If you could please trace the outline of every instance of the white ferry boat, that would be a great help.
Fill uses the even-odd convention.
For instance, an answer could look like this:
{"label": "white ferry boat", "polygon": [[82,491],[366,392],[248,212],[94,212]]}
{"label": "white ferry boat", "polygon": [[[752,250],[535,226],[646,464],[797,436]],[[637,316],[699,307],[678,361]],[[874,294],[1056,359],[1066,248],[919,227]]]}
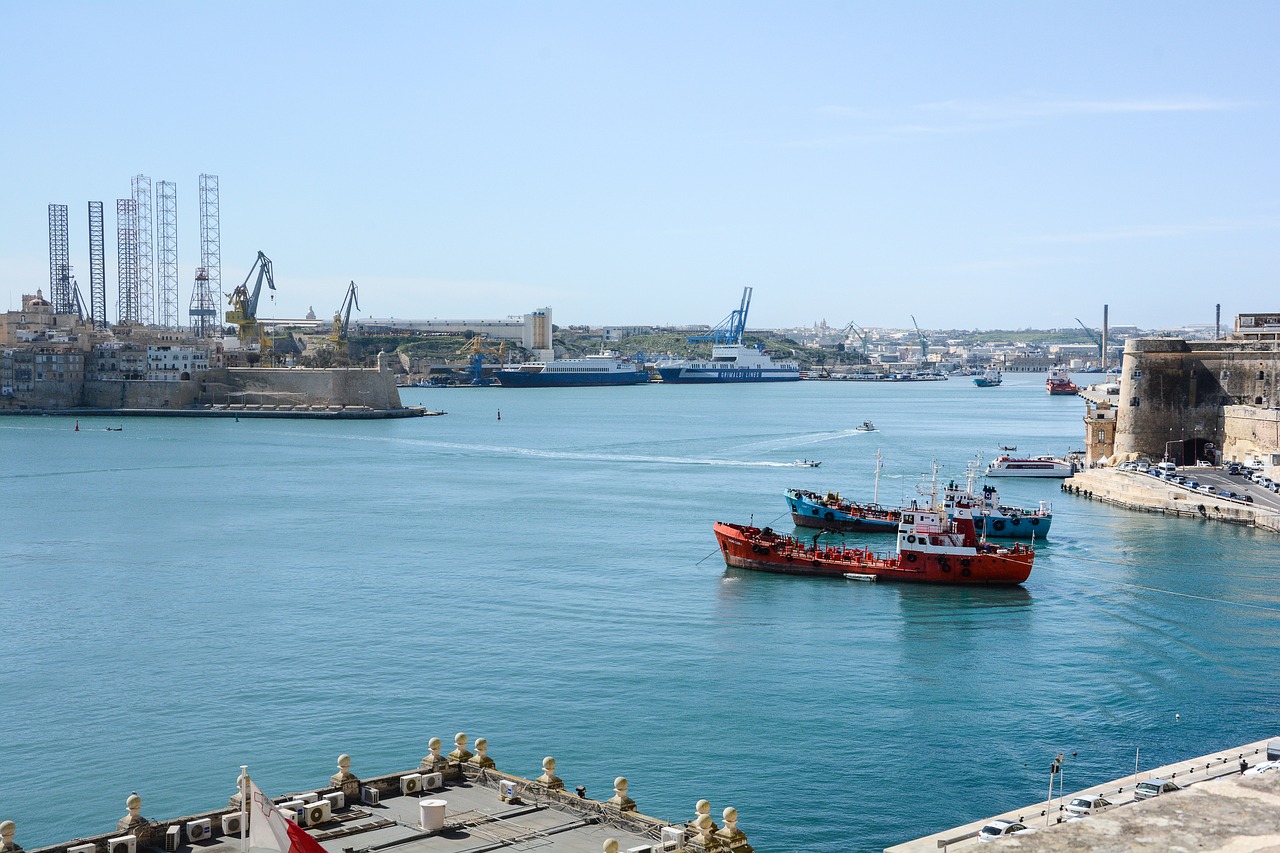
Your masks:
{"label": "white ferry boat", "polygon": [[544,362],[528,362],[517,367],[498,370],[493,375],[503,387],[549,387],[629,385],[646,383],[650,378],[647,368],[629,358],[621,357],[609,351],[580,358],[560,359]]}
{"label": "white ferry boat", "polygon": [[740,344],[722,344],[713,346],[710,360],[684,359],[658,365],[657,369],[664,383],[718,383],[741,382],[795,381],[800,380],[800,368],[796,361],[775,361],[760,347],[752,347]]}
{"label": "white ferry boat", "polygon": [[984,476],[991,477],[1004,476],[1062,478],[1070,477],[1078,470],[1076,464],[1070,460],[1052,456],[1040,456],[1028,458],[1016,458],[1006,455],[1002,455],[989,464]]}

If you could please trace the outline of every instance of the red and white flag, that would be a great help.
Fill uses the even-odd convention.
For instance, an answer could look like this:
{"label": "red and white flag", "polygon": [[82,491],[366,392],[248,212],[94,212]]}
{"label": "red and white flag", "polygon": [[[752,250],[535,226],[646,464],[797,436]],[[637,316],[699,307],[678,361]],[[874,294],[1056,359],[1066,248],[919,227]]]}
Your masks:
{"label": "red and white flag", "polygon": [[253,781],[249,781],[250,796],[248,841],[250,848],[281,853],[328,853],[318,842],[275,806],[271,799],[265,796]]}

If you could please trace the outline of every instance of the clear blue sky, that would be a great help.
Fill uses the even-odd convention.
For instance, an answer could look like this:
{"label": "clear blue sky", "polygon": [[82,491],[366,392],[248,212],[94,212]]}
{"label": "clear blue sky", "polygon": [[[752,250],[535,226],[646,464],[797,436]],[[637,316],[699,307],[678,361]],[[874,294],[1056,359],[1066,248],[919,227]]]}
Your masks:
{"label": "clear blue sky", "polygon": [[1212,321],[1216,301],[1225,313],[1280,309],[1279,2],[1026,3],[682,2],[75,3],[10,0],[0,5],[0,164],[0,299],[48,286],[46,205],[70,205],[72,264],[88,296],[86,201],[107,203],[109,305],[115,315],[114,205],[136,173],[178,182],[180,283],[184,318],[197,259],[197,175],[221,176],[223,289],[241,281],[260,248],[274,260],[279,293],[270,315],[331,314],[354,278],[365,316],[488,318],[552,305],[557,323],[715,323],[736,306],[743,285],[755,287],[751,327],[828,323],[895,326],[1009,328],[1097,324],[1106,301],[1114,323],[1153,327]]}

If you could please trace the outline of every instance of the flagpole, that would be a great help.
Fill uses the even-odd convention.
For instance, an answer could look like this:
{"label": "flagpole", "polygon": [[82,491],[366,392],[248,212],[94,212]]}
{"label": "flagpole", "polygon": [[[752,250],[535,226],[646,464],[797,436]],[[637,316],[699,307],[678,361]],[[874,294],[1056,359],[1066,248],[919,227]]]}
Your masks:
{"label": "flagpole", "polygon": [[241,772],[240,780],[241,796],[241,853],[248,853],[247,830],[248,817],[249,779],[247,765],[241,765]]}

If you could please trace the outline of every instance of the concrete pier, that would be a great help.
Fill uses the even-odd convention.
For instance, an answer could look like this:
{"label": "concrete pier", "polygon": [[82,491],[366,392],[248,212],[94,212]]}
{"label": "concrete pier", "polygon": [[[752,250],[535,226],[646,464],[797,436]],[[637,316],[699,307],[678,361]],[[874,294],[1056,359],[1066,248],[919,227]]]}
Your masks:
{"label": "concrete pier", "polygon": [[[1001,839],[997,848],[1030,851],[1071,851],[1105,853],[1140,850],[1165,851],[1181,849],[1249,851],[1280,850],[1280,800],[1280,768],[1258,777],[1241,776],[1240,761],[1253,766],[1267,761],[1269,743],[1274,753],[1280,742],[1271,738],[1129,775],[1101,784],[992,816],[885,849],[885,853],[931,853],[975,849],[980,846],[977,836],[981,827],[997,818],[1020,822],[1037,832]],[[1077,796],[1101,795],[1118,807],[1079,821],[1066,822],[1065,804]],[[1236,809],[1241,795],[1220,786],[1236,784],[1258,789],[1262,796],[1243,795],[1246,803],[1253,802],[1258,815],[1269,812],[1270,833],[1265,822],[1240,822]],[[1140,781],[1160,778],[1189,788],[1144,801],[1134,801],[1133,789]],[[1195,833],[1196,845],[1184,847],[1168,836],[1182,831],[1184,826]],[[1162,814],[1153,813],[1171,807],[1186,814],[1176,827]],[[1253,846],[1239,841],[1238,836],[1260,837],[1274,846]],[[1234,816],[1215,821],[1215,816],[1223,809]],[[1209,836],[1215,831],[1221,836],[1216,844]]]}

